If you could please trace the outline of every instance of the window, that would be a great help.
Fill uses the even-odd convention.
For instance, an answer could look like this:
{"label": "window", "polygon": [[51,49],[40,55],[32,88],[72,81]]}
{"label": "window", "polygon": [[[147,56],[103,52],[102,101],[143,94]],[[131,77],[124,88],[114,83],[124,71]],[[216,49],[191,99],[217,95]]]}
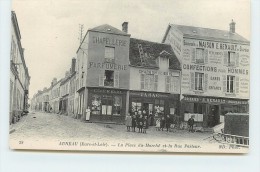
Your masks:
{"label": "window", "polygon": [[154,114],[159,115],[164,115],[164,100],[162,100],[156,99],[155,102],[155,107],[154,105],[155,111],[156,113]]}
{"label": "window", "polygon": [[92,95],[91,106],[91,113],[94,115],[99,115],[101,110],[101,97],[98,95]]}
{"label": "window", "polygon": [[166,92],[177,92],[178,91],[177,88],[178,90],[177,86],[179,81],[178,82],[178,77],[176,77],[166,76]]}
{"label": "window", "polygon": [[133,100],[132,103],[132,112],[136,112],[141,111],[142,107],[141,109],[141,102],[137,100]]}
{"label": "window", "polygon": [[113,103],[112,100],[113,102],[112,96],[108,95],[104,95],[102,98],[102,115],[112,115],[112,107]]}
{"label": "window", "polygon": [[227,92],[230,93],[234,93],[234,86],[235,76],[232,76],[228,75],[227,78]]}
{"label": "window", "polygon": [[236,60],[235,52],[228,52],[228,66],[235,66]]}
{"label": "window", "polygon": [[105,72],[103,76],[102,73],[99,77],[99,86],[115,87],[118,88],[119,86],[119,71],[105,70]]}
{"label": "window", "polygon": [[205,74],[196,72],[195,75],[195,90],[201,90],[202,92],[203,88],[203,81],[204,75]]}
{"label": "window", "polygon": [[158,75],[150,74],[141,74],[141,90],[156,91],[157,91],[158,87]]}
{"label": "window", "polygon": [[196,50],[196,63],[204,63],[204,49],[198,48]]}
{"label": "window", "polygon": [[122,100],[122,96],[114,96],[113,101],[113,115],[120,115],[121,114]]}
{"label": "window", "polygon": [[108,86],[113,87],[114,85],[114,71],[109,70],[105,70],[105,71],[104,86]]}
{"label": "window", "polygon": [[115,48],[113,47],[105,47],[105,61],[108,62],[114,62],[115,58],[114,56],[115,50]]}

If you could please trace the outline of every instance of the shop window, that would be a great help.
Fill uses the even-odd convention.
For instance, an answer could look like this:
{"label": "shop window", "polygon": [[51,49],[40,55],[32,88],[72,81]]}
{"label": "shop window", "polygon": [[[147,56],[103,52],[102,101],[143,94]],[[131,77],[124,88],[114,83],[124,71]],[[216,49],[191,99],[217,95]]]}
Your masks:
{"label": "shop window", "polygon": [[121,114],[122,102],[122,96],[114,96],[113,103],[113,115],[120,115]]}
{"label": "shop window", "polygon": [[160,115],[164,115],[164,103],[165,105],[164,100],[162,100],[156,99],[155,102],[155,107],[154,105],[155,108],[156,116]]}
{"label": "shop window", "polygon": [[204,75],[205,74],[196,72],[195,75],[195,90],[197,90],[202,91],[203,89],[203,81]]}
{"label": "shop window", "polygon": [[105,47],[105,61],[108,62],[114,62],[115,60],[115,55],[114,57],[115,53],[115,48],[113,47]]}
{"label": "shop window", "polygon": [[138,102],[133,100],[132,103],[132,112],[136,112],[141,111],[142,107],[141,109],[141,102]]}
{"label": "shop window", "polygon": [[194,103],[194,113],[204,114],[203,113],[203,104],[199,103]]}
{"label": "shop window", "polygon": [[230,93],[234,93],[234,86],[235,76],[228,75],[227,78],[227,92]]}
{"label": "shop window", "polygon": [[95,115],[99,115],[101,110],[101,96],[99,95],[94,95],[96,94],[92,95],[91,106],[91,114]]}
{"label": "shop window", "polygon": [[158,87],[158,75],[148,74],[141,74],[141,90],[153,91],[157,91]]}
{"label": "shop window", "polygon": [[112,115],[112,109],[113,101],[112,96],[110,96],[104,95],[101,102],[102,102],[102,115]]}

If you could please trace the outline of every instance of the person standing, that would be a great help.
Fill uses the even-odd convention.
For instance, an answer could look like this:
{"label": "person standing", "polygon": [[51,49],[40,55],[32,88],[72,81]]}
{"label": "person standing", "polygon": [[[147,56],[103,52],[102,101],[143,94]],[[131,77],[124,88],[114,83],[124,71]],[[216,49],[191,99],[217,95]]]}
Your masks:
{"label": "person standing", "polygon": [[160,129],[160,119],[159,117],[156,121],[156,131],[159,131]]}
{"label": "person standing", "polygon": [[162,132],[165,126],[165,119],[163,115],[160,121],[160,129]]}
{"label": "person standing", "polygon": [[143,124],[143,118],[141,114],[138,119],[138,126],[139,132],[138,130],[139,134],[141,132],[142,134]]}
{"label": "person standing", "polygon": [[148,128],[148,123],[147,116],[144,116],[143,125],[143,133],[147,134],[146,133],[146,129]]}
{"label": "person standing", "polygon": [[132,118],[129,113],[126,115],[125,122],[127,128],[127,132],[130,132],[130,128],[132,127]]}
{"label": "person standing", "polygon": [[168,114],[165,121],[166,125],[166,129],[168,133],[169,132],[170,124],[171,124],[171,120],[169,115]]}
{"label": "person standing", "polygon": [[89,105],[86,110],[86,121],[89,121],[90,117],[91,111],[89,107]]}
{"label": "person standing", "polygon": [[137,120],[136,122],[136,116],[137,115],[133,114],[132,119],[132,132],[135,132],[136,124]]}
{"label": "person standing", "polygon": [[194,120],[194,116],[191,116],[188,121],[189,131],[190,132],[194,132],[193,127],[195,121]]}

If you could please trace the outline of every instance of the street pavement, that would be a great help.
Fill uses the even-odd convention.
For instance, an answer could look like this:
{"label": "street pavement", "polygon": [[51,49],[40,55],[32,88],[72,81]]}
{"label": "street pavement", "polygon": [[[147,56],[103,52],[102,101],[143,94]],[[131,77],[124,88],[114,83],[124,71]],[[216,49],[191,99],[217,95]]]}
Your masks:
{"label": "street pavement", "polygon": [[204,142],[209,141],[205,138],[211,137],[211,133],[207,132],[204,133],[200,132],[191,133],[186,130],[176,130],[175,132],[157,131],[153,126],[148,129],[146,134],[135,132],[127,132],[124,125],[109,124],[93,123],[86,123],[76,119],[70,117],[57,114],[49,113],[37,112],[33,112],[22,118],[19,122],[11,128],[16,130],[10,134],[10,140],[24,140],[29,139],[38,141],[42,139],[47,140],[73,140],[71,139],[79,140],[108,141],[112,139],[117,140],[128,141],[135,140],[154,141],[158,140],[168,142],[186,142],[193,141]]}

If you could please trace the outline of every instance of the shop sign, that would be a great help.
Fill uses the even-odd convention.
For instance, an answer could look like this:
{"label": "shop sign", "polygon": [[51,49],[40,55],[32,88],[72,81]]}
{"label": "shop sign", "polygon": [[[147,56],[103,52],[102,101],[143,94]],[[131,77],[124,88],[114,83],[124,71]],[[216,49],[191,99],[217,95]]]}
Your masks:
{"label": "shop sign", "polygon": [[166,94],[155,93],[149,92],[130,92],[131,97],[132,96],[135,96],[149,98],[167,98],[170,96]]}
{"label": "shop sign", "polygon": [[129,65],[123,65],[111,63],[103,63],[89,62],[89,68],[87,69],[94,68],[102,69],[113,70],[127,70],[127,66]]}
{"label": "shop sign", "polygon": [[240,100],[235,100],[229,99],[217,98],[211,97],[213,98],[203,97],[189,97],[185,96],[183,100],[185,101],[192,102],[210,103],[214,103],[227,104],[247,104],[249,103],[245,100],[246,101]]}
{"label": "shop sign", "polygon": [[101,37],[93,37],[93,43],[96,44],[104,44],[112,46],[126,46],[126,40],[121,40],[113,38]]}
{"label": "shop sign", "polygon": [[118,90],[106,89],[99,89],[97,88],[92,90],[94,91],[92,92],[97,93],[112,94],[123,94],[123,91],[122,90]]}
{"label": "shop sign", "polygon": [[173,72],[165,72],[152,70],[148,70],[140,69],[139,72],[140,74],[144,74],[157,75],[172,76],[179,76],[179,73]]}

